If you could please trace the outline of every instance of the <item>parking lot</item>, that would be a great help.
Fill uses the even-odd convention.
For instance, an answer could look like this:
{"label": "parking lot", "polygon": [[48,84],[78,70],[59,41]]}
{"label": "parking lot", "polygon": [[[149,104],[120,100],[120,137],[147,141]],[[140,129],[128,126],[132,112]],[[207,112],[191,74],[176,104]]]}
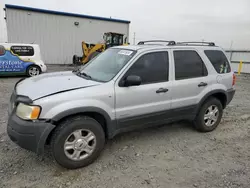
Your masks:
{"label": "parking lot", "polygon": [[[10,141],[6,133],[7,113],[8,101],[14,85],[20,77],[4,78],[0,78],[0,89],[1,93],[0,106],[0,188],[4,187],[9,188],[24,187],[28,188],[45,187],[70,187],[74,188],[81,187],[102,188],[107,187],[114,188],[141,187],[182,188],[197,187],[201,188],[216,187],[241,187],[248,188],[250,183],[250,75],[237,76],[236,89],[236,94],[233,100],[224,112],[223,118],[221,123],[215,131],[208,133],[199,133],[193,129],[191,125],[184,122],[123,134],[116,137],[112,140],[108,141],[104,150],[96,162],[87,167],[76,170],[66,170],[57,165],[51,158],[47,151],[44,156],[38,156],[31,152],[22,149]],[[49,67],[49,71],[69,70],[73,67],[58,66]]]}

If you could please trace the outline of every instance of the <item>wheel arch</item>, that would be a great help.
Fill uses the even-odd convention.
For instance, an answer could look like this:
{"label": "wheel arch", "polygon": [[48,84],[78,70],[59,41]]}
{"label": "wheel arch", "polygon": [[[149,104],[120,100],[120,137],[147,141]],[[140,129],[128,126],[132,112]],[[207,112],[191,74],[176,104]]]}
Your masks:
{"label": "wheel arch", "polygon": [[[62,112],[53,117],[51,120],[56,126],[58,125],[63,121],[70,117],[80,115],[85,115],[90,117],[94,119],[101,124],[104,131],[106,137],[109,138],[112,132],[114,132],[115,128],[116,128],[115,121],[111,120],[111,118],[108,114],[107,112],[100,108],[96,107],[82,107],[84,108],[79,107],[79,108],[70,109]],[[49,139],[53,133],[53,130],[48,137],[48,143],[50,139]]]}
{"label": "wheel arch", "polygon": [[198,111],[204,103],[207,100],[212,97],[217,98],[221,103],[223,107],[223,109],[226,107],[228,99],[227,94],[227,92],[223,90],[217,89],[219,90],[214,90],[208,93],[202,98],[198,104],[197,111],[198,113]]}
{"label": "wheel arch", "polygon": [[40,69],[41,72],[41,67],[38,65],[34,63],[32,64],[31,64],[28,66],[27,66],[26,70],[28,70],[28,68],[32,66],[37,67]]}

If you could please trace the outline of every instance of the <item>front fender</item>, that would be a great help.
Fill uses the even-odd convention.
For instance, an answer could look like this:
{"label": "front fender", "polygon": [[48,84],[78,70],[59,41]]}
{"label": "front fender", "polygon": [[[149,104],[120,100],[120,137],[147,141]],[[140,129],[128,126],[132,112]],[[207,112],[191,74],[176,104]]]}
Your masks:
{"label": "front fender", "polygon": [[[95,112],[100,114],[105,118],[108,137],[112,137],[111,136],[116,129],[116,124],[114,111],[111,107],[104,103],[100,102],[96,100],[88,100],[84,101],[83,100],[79,101],[75,101],[62,103],[52,108],[45,114],[41,118],[49,119],[55,122],[56,122],[62,119],[62,118],[76,114],[87,112]],[[93,104],[97,104],[94,107]]]}
{"label": "front fender", "polygon": [[82,112],[86,112],[86,110],[90,110],[99,109],[99,111],[102,111],[106,113],[110,118],[110,119],[114,119],[115,117],[114,111],[112,107],[100,101],[93,99],[91,99],[86,100],[81,100],[67,101],[57,104],[51,108],[46,108],[45,113],[42,112],[41,117],[39,118],[48,119],[53,119],[56,117],[60,118],[59,114],[64,114],[68,111],[69,112],[75,111],[76,112],[81,112],[81,110],[80,109],[84,110]]}
{"label": "front fender", "polygon": [[98,107],[94,107],[88,106],[89,107],[84,106],[86,107],[78,107],[66,110],[61,112],[53,117],[52,118],[51,120],[54,121],[58,121],[65,117],[76,114],[80,113],[89,112],[96,112],[104,116],[106,120],[106,121],[111,122],[111,118],[108,114],[107,112],[102,109]]}

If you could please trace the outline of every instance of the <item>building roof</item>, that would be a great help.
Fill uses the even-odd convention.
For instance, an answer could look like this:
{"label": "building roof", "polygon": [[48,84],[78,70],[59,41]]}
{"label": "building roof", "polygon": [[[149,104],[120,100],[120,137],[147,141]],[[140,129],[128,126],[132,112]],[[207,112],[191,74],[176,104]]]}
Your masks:
{"label": "building roof", "polygon": [[6,8],[22,10],[31,11],[43,13],[59,15],[69,16],[83,18],[93,19],[97,20],[108,21],[112,22],[125,23],[129,24],[130,22],[131,21],[117,19],[101,17],[95,16],[87,15],[72,13],[56,11],[43,9],[29,7],[14,5],[6,4],[5,6]]}

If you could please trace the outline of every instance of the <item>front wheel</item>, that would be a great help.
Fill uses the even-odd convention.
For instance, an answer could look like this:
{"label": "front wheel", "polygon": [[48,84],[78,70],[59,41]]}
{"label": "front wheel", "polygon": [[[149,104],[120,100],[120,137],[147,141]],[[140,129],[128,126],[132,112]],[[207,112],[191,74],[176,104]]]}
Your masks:
{"label": "front wheel", "polygon": [[85,116],[79,116],[70,118],[59,125],[53,134],[51,144],[52,154],[55,159],[57,163],[66,168],[70,169],[74,169],[83,167],[88,165],[95,161],[101,152],[104,146],[105,142],[105,135],[102,127],[95,119]]}
{"label": "front wheel", "polygon": [[208,132],[213,131],[217,127],[221,120],[223,113],[223,108],[221,103],[218,99],[214,98],[210,98],[203,104],[195,120],[195,126],[198,131],[204,132]]}

